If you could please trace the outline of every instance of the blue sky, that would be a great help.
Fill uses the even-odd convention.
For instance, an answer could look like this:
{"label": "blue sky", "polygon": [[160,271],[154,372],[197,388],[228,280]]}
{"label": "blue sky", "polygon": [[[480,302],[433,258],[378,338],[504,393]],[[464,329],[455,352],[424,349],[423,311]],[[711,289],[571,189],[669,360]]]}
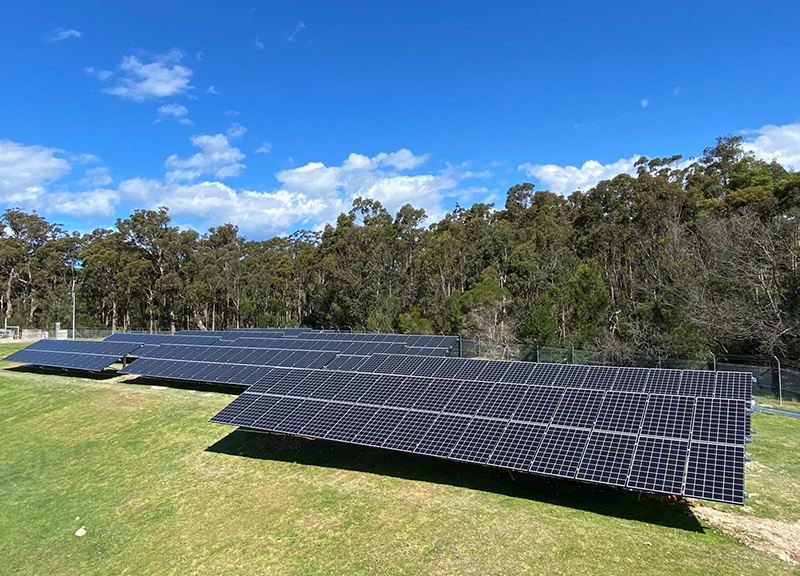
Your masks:
{"label": "blue sky", "polygon": [[167,2],[37,1],[0,4],[0,208],[21,207],[80,231],[109,226],[135,209],[169,206],[174,222],[200,230],[229,221],[249,237],[258,239],[330,222],[359,195],[379,198],[392,212],[408,201],[427,210],[432,222],[455,205],[490,200],[502,206],[508,186],[525,181],[565,194],[631,168],[635,156],[698,155],[720,135],[742,133],[755,154],[800,169],[800,77],[796,70],[800,48],[800,6],[796,1],[679,3],[675,4],[486,2]]}

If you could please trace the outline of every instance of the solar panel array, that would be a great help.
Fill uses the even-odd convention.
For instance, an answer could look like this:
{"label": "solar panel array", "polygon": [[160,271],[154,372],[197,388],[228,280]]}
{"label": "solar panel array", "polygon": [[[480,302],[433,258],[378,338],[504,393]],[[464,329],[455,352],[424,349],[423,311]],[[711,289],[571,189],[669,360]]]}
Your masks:
{"label": "solar panel array", "polygon": [[8,361],[17,362],[40,366],[98,372],[117,362],[141,348],[141,344],[124,342],[95,342],[60,340],[40,340],[23,349],[16,352],[4,359]]}
{"label": "solar panel array", "polygon": [[[455,375],[445,377],[321,370],[274,369],[219,413],[211,421],[253,429],[347,442],[638,490],[681,495],[737,504],[744,502],[744,445],[748,432],[746,418],[748,402],[743,399],[704,397],[661,393],[664,381],[680,390],[708,391],[730,391],[729,381],[746,382],[745,374],[650,370],[546,364],[531,364],[523,368],[507,361],[454,362],[465,379]],[[500,369],[496,365],[505,364],[505,372],[494,381],[480,375]],[[512,373],[525,383],[501,381]],[[647,391],[650,379],[658,385]],[[383,370],[396,369],[404,363]]]}
{"label": "solar panel array", "polygon": [[101,342],[41,341],[7,358],[32,364],[98,371],[127,356],[139,357],[121,372],[167,379],[232,384],[248,388],[212,421],[259,430],[373,446],[630,489],[674,494],[740,504],[744,501],[744,444],[750,433],[751,375],[743,373],[548,364],[447,358],[458,337],[333,332],[302,329],[262,329],[226,331],[185,331],[174,335],[116,334]]}

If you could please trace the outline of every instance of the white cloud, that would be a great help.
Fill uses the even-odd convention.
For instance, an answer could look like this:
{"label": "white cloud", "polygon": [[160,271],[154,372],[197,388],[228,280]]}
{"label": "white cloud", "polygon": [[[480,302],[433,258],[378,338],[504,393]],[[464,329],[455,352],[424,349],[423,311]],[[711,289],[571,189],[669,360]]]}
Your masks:
{"label": "white cloud", "polygon": [[326,207],[326,218],[320,221],[332,221],[343,207],[349,207],[355,197],[367,197],[380,201],[389,212],[397,211],[404,203],[411,203],[416,207],[425,209],[431,219],[439,219],[444,212],[443,205],[444,198],[455,194],[460,179],[472,177],[460,174],[449,167],[437,173],[410,175],[397,173],[422,165],[428,156],[417,156],[405,149],[391,153],[381,153],[371,158],[361,154],[351,153],[341,166],[328,167],[318,162],[312,162],[300,167],[281,171],[276,174],[276,178],[283,185],[281,189],[293,195],[319,199]]}
{"label": "white cloud", "polygon": [[253,41],[253,45],[259,50],[263,50],[264,48],[264,44],[260,37],[258,36],[256,37],[255,37]]}
{"label": "white cloud", "polygon": [[682,90],[681,86],[676,86],[672,91],[672,96],[675,97],[679,95],[682,91]]}
{"label": "white cloud", "polygon": [[113,72],[106,70],[98,70],[93,67],[86,67],[85,72],[90,75],[95,76],[103,82],[107,81],[112,75],[113,77]]}
{"label": "white cloud", "polygon": [[603,164],[596,160],[588,160],[579,167],[567,165],[563,166],[552,164],[543,165],[527,163],[521,165],[517,168],[528,176],[537,178],[544,188],[561,195],[567,195],[577,190],[585,191],[595,186],[599,181],[612,178],[621,173],[636,174],[634,164],[641,156],[637,154],[627,159],[621,159],[609,164]]}
{"label": "white cloud", "polygon": [[207,88],[205,92],[206,94],[215,95],[219,95],[220,93],[218,89],[214,86],[212,85]]}
{"label": "white cloud", "polygon": [[297,24],[295,26],[292,30],[285,32],[285,37],[287,42],[294,42],[300,32],[306,28],[306,26],[302,20],[298,20]]}
{"label": "white cloud", "polygon": [[235,110],[226,110],[224,113],[224,115],[234,117],[239,116],[239,111]]}
{"label": "white cloud", "polygon": [[116,207],[121,202],[121,196],[118,190],[98,188],[93,190],[76,192],[50,192],[38,210],[46,214],[61,214],[81,218],[113,218]]}
{"label": "white cloud", "polygon": [[0,140],[0,199],[7,204],[13,204],[31,195],[36,197],[36,190],[51,182],[67,175],[72,169],[71,163],[63,157],[64,151],[54,148],[49,148],[41,146],[28,146],[7,140]]}
{"label": "white cloud", "polygon": [[84,174],[84,178],[79,181],[80,185],[88,187],[100,187],[107,186],[113,183],[113,179],[110,175],[108,167],[103,166],[86,170]]}
{"label": "white cloud", "polygon": [[234,122],[229,127],[226,131],[226,135],[227,135],[229,139],[237,139],[242,137],[247,131],[245,127],[238,123]]}
{"label": "white cloud", "polygon": [[8,205],[37,210],[44,214],[60,214],[89,221],[94,218],[112,219],[122,204],[126,209],[168,207],[176,223],[202,230],[228,222],[236,223],[244,233],[253,238],[265,238],[299,226],[317,229],[335,220],[339,213],[350,209],[353,199],[359,196],[377,199],[392,214],[407,202],[424,209],[432,222],[446,214],[446,200],[456,198],[464,204],[478,195],[482,198],[488,194],[486,187],[462,185],[465,180],[489,177],[490,171],[471,171],[467,165],[447,165],[443,170],[409,173],[413,169],[420,169],[428,156],[414,154],[406,149],[369,156],[352,152],[341,164],[329,166],[316,161],[275,174],[278,185],[272,190],[236,189],[220,181],[241,172],[245,155],[230,143],[232,138],[241,137],[246,129],[235,123],[226,133],[194,136],[190,141],[201,151],[186,158],[173,154],[165,160],[166,173],[163,178],[132,178],[119,183],[116,189],[108,187],[114,182],[106,166],[85,169],[82,180],[74,183],[81,189],[52,188],[53,183],[66,176],[75,165],[100,160],[92,155],[69,155],[58,149],[0,141],[0,199]]}
{"label": "white cloud", "polygon": [[415,168],[425,163],[429,158],[428,154],[417,156],[407,149],[403,149],[392,153],[379,153],[373,160],[376,166],[383,167],[392,167],[401,170],[406,170]]}
{"label": "white cloud", "polygon": [[255,151],[256,154],[268,154],[271,152],[272,148],[272,144],[268,141],[264,141]]}
{"label": "white cloud", "polygon": [[106,93],[139,102],[148,99],[158,99],[182,94],[194,88],[189,84],[194,71],[180,63],[184,55],[178,50],[174,49],[166,54],[153,56],[149,61],[144,61],[133,55],[124,57],[119,68],[121,75],[115,86],[102,90]]}
{"label": "white cloud", "polygon": [[744,143],[744,149],[752,153],[758,158],[769,162],[776,161],[786,168],[795,170],[800,168],[800,123],[782,125],[766,125],[755,131],[748,131],[749,134],[758,134],[756,138]]}
{"label": "white cloud", "polygon": [[230,146],[229,139],[241,136],[245,130],[242,126],[235,124],[229,129],[228,134],[200,135],[191,138],[191,143],[202,150],[187,159],[181,159],[175,154],[168,157],[164,166],[171,170],[166,174],[166,182],[190,181],[195,180],[204,175],[212,175],[220,179],[237,176],[245,166],[239,162],[246,157],[238,148]]}
{"label": "white cloud", "polygon": [[226,155],[231,145],[225,146],[226,135],[195,137],[211,139],[219,146],[218,162],[211,161],[206,139],[198,143],[206,146],[203,152],[187,160],[181,160],[172,155],[167,162],[169,168],[176,168],[162,180],[133,179],[120,183],[119,191],[132,205],[149,207],[168,206],[176,222],[190,222],[201,229],[232,221],[248,236],[261,238],[281,233],[294,226],[303,226],[318,229],[328,222],[333,222],[340,212],[349,210],[353,199],[359,196],[377,199],[392,213],[406,203],[425,209],[431,221],[440,219],[447,211],[443,206],[447,197],[472,198],[474,194],[487,195],[485,187],[459,188],[460,182],[465,179],[487,177],[487,171],[473,172],[463,165],[447,167],[436,173],[406,174],[395,166],[419,166],[427,156],[417,156],[406,150],[381,154],[371,157],[355,153],[349,155],[340,165],[330,166],[317,162],[279,172],[275,175],[280,185],[276,190],[235,189],[218,181],[195,182],[190,178],[183,178],[185,172],[192,176],[197,172],[214,173],[219,166],[229,167],[239,162]]}
{"label": "white cloud", "polygon": [[101,167],[87,170],[81,185],[97,187],[87,191],[50,191],[47,186],[71,173],[73,164],[95,161],[97,156],[82,154],[64,156],[65,152],[59,149],[33,145],[29,147],[9,140],[0,141],[0,200],[6,205],[47,214],[62,214],[85,218],[96,217],[111,218],[115,207],[120,201],[119,191],[98,188],[111,183],[107,168]]}
{"label": "white cloud", "polygon": [[195,56],[198,61],[203,61],[205,58],[205,53],[202,51],[198,51]]}
{"label": "white cloud", "polygon": [[175,103],[159,106],[158,111],[159,117],[154,121],[157,123],[169,119],[174,120],[181,124],[188,125],[193,125],[192,121],[188,118],[188,109],[183,105]]}
{"label": "white cloud", "polygon": [[69,39],[82,37],[82,33],[80,31],[73,29],[56,28],[48,37],[47,40],[50,42],[60,42]]}
{"label": "white cloud", "polygon": [[640,104],[642,108],[646,108],[648,107],[650,102],[649,98],[643,98],[640,100]]}

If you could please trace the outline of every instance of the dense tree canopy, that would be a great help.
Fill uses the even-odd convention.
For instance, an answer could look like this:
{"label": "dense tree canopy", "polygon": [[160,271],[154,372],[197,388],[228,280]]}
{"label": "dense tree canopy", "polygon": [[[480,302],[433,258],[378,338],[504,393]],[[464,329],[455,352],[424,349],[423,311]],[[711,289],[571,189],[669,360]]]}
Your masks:
{"label": "dense tree canopy", "polygon": [[616,354],[700,357],[710,352],[797,354],[800,350],[798,249],[800,245],[800,174],[745,154],[740,137],[721,137],[688,167],[677,157],[638,160],[636,177],[623,174],[565,198],[523,183],[509,189],[503,210],[484,204],[458,208],[427,228],[423,211],[406,204],[393,216],[375,199],[355,198],[351,209],[321,233],[307,231],[259,242],[245,240],[231,223],[199,233],[174,227],[167,210],[138,210],[111,229],[80,236],[33,214],[10,208],[2,215],[0,231],[0,307],[8,324],[46,328],[58,321],[69,324],[73,289],[78,300],[78,326],[114,329],[222,329],[251,326],[316,326],[388,331],[463,333],[502,343],[520,340],[545,346],[568,342]]}

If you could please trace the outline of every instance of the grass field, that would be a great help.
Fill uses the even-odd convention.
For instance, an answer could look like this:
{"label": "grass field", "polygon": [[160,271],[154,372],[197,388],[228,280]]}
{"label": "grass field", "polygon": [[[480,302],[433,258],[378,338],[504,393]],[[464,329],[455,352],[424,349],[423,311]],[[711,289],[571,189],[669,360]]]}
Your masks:
{"label": "grass field", "polygon": [[[702,519],[710,518],[732,532],[755,531],[747,536],[752,542],[765,525],[789,535],[800,525],[800,420],[755,414],[752,425],[759,431],[748,451],[755,461],[747,467],[747,488],[752,497],[745,507],[706,504],[697,509],[627,492],[612,492],[571,483],[554,484],[532,477],[512,477],[502,471],[352,446],[249,433],[207,423],[233,396],[216,390],[154,387],[155,383],[108,378],[85,378],[21,369],[0,370],[0,574],[507,574],[799,574],[797,567],[770,554],[748,547]],[[15,349],[0,345],[0,358]],[[85,526],[86,536],[73,535]]]}

